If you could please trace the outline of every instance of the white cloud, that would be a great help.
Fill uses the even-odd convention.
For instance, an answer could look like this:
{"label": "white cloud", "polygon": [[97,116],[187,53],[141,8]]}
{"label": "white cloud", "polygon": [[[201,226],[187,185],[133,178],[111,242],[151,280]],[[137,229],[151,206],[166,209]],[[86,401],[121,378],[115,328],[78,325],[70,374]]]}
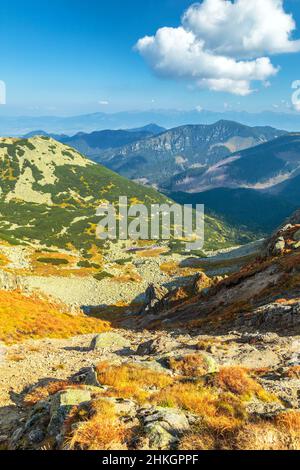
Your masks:
{"label": "white cloud", "polygon": [[260,81],[267,85],[270,78],[280,70],[273,65],[268,55],[300,51],[300,40],[294,41],[290,37],[295,27],[295,23],[291,15],[287,14],[284,9],[282,0],[237,0],[233,2],[228,0],[205,0],[192,6],[183,14],[182,25],[177,28],[164,27],[159,29],[154,36],[146,36],[138,41],[136,48],[158,75],[192,81],[200,87],[216,91],[224,91],[244,96],[252,93],[251,82]]}
{"label": "white cloud", "polygon": [[102,100],[97,103],[100,105],[105,106],[109,105],[109,101],[106,100]]}

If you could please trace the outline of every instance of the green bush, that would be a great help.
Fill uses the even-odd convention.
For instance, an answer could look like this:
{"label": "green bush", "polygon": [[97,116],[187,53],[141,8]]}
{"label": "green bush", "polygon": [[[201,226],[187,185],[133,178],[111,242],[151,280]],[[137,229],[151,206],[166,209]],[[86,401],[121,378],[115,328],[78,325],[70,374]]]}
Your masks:
{"label": "green bush", "polygon": [[115,277],[111,274],[105,271],[103,271],[98,273],[93,276],[96,280],[100,281],[105,279],[106,278],[111,278]]}
{"label": "green bush", "polygon": [[59,258],[38,258],[37,261],[41,263],[47,264],[58,265],[65,265],[69,264],[68,260]]}

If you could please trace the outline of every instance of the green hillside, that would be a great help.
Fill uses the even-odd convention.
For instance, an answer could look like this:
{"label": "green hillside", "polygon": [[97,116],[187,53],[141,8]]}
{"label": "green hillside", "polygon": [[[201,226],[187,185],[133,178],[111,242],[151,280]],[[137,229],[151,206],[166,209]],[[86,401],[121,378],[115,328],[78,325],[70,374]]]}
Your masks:
{"label": "green hillside", "polygon": [[[0,171],[1,185],[0,208],[0,239],[14,244],[27,243],[40,243],[49,247],[74,248],[85,253],[94,245],[102,246],[103,243],[95,238],[95,227],[99,219],[95,214],[96,208],[104,201],[117,204],[119,196],[126,195],[131,203],[141,202],[148,206],[155,203],[168,203],[169,199],[155,190],[134,183],[87,159],[76,151],[50,138],[41,136],[28,139],[0,139]],[[237,230],[211,217],[206,218],[206,248],[210,249],[231,245],[240,241],[241,237]]]}

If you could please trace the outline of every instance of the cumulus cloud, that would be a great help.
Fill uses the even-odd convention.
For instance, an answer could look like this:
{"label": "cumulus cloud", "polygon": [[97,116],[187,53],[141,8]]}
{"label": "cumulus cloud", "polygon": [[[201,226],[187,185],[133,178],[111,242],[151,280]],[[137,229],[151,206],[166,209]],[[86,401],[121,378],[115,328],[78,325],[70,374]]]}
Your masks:
{"label": "cumulus cloud", "polygon": [[182,24],[177,28],[164,27],[159,29],[154,36],[147,36],[137,41],[136,48],[158,75],[192,81],[202,88],[207,88],[214,91],[223,91],[245,96],[252,92],[251,83],[256,80],[265,83],[278,72],[268,56],[275,54],[295,52],[300,51],[300,40],[292,40],[291,36],[296,27],[293,17],[285,12],[282,0],[237,0],[233,2],[228,0],[204,0],[189,7],[182,17]]}

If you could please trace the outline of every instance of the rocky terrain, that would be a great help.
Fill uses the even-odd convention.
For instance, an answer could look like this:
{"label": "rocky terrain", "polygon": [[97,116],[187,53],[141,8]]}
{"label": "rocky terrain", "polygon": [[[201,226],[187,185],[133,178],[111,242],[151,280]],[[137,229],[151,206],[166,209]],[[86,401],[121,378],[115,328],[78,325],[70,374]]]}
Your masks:
{"label": "rocky terrain", "polygon": [[133,201],[142,198],[147,203],[169,201],[151,188],[145,189],[91,162],[73,150],[44,136],[26,140],[2,139],[0,151],[2,175],[0,249],[0,443],[1,449],[20,450],[42,449],[47,450],[177,449],[188,450],[247,449],[300,450],[300,273],[300,212],[296,213],[267,239],[233,249],[234,234],[217,219],[207,217],[209,243],[202,252],[186,253],[178,241],[116,241],[98,245],[91,212],[104,197],[113,203],[123,191],[129,191]]}
{"label": "rocky terrain", "polygon": [[[300,300],[299,278],[300,234],[300,217],[298,212],[265,242],[231,252],[218,254],[209,262],[229,267],[226,274],[206,276],[192,258],[181,261],[193,265],[196,271],[178,285],[173,273],[173,285],[151,283],[141,298],[139,309],[132,306],[110,315],[110,330],[57,339],[29,339],[2,345],[0,369],[0,441],[3,449],[90,449],[171,449],[200,450],[233,449],[300,450],[300,444]],[[90,316],[107,317],[106,309],[90,310]],[[239,269],[237,261],[244,258],[245,265]]]}

